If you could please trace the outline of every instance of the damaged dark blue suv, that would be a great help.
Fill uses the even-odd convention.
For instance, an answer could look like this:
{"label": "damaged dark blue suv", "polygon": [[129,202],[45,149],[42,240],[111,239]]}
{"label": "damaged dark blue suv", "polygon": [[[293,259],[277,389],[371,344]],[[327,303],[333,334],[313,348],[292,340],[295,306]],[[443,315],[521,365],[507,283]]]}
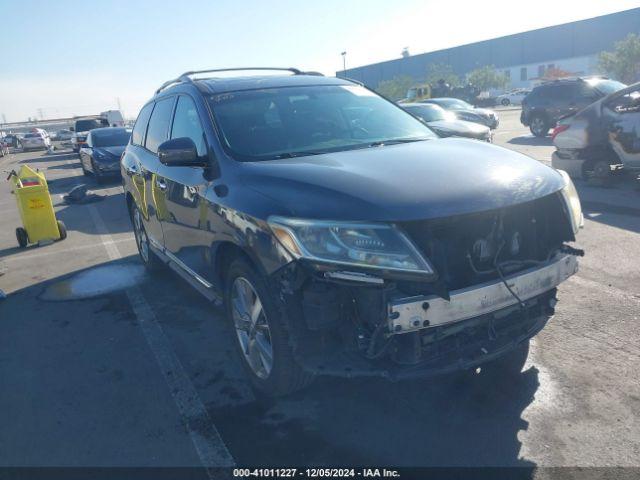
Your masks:
{"label": "damaged dark blue suv", "polygon": [[578,250],[570,246],[583,220],[579,199],[569,177],[525,156],[488,144],[462,139],[440,139],[428,127],[392,103],[354,82],[291,69],[252,69],[248,72],[233,69],[190,72],[164,84],[141,110],[121,163],[126,198],[141,258],[149,270],[166,263],[212,301],[223,301],[239,354],[255,387],[271,395],[285,394],[305,385],[316,375],[408,377],[450,372],[484,365],[519,372],[527,356],[529,339],[541,329],[554,312],[557,285],[576,272]]}

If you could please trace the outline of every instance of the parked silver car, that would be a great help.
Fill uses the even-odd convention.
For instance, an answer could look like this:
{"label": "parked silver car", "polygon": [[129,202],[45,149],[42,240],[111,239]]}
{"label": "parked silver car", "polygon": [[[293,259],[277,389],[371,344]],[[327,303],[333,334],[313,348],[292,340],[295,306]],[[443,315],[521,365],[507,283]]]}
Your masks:
{"label": "parked silver car", "polygon": [[567,171],[573,178],[607,178],[612,170],[623,168],[634,173],[640,173],[640,82],[602,98],[574,115],[561,118],[553,132],[552,138],[556,149],[552,157],[552,167]]}

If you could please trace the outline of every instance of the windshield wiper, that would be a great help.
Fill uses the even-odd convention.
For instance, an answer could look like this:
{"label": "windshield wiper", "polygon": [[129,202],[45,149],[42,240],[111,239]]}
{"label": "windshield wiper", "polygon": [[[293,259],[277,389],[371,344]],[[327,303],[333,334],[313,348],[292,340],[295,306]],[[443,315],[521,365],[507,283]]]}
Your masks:
{"label": "windshield wiper", "polygon": [[385,140],[373,142],[367,145],[369,147],[378,147],[382,146],[389,145],[414,142],[428,140],[425,136],[420,138],[405,138]]}
{"label": "windshield wiper", "polygon": [[325,154],[329,152],[319,151],[314,151],[306,152],[286,152],[274,155],[267,159],[285,159],[301,157],[308,156]]}

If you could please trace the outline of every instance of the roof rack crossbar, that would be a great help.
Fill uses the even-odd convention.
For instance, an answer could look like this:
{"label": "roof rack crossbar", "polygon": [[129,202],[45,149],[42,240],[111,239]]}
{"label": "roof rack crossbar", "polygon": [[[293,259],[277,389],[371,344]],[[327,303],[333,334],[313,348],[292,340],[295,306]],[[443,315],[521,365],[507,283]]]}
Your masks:
{"label": "roof rack crossbar", "polygon": [[296,68],[284,68],[278,67],[274,68],[266,67],[246,67],[244,68],[232,68],[189,71],[182,74],[178,77],[162,84],[155,92],[157,94],[172,85],[182,83],[189,83],[193,82],[192,75],[207,73],[239,71],[287,71],[292,73],[295,75],[300,75],[306,73]]}

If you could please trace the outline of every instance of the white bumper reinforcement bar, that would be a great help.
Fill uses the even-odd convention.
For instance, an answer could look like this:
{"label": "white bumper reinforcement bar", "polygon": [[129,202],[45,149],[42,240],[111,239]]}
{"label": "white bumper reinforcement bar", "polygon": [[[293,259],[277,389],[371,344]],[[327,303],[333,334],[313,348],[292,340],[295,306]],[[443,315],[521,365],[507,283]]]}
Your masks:
{"label": "white bumper reinforcement bar", "polygon": [[[450,301],[436,296],[418,296],[393,301],[388,304],[388,324],[390,332],[400,334],[468,319],[509,307],[518,303],[500,279],[450,292]],[[563,254],[557,256],[546,264],[523,271],[506,278],[507,283],[523,302],[554,288],[579,270],[576,256]]]}

